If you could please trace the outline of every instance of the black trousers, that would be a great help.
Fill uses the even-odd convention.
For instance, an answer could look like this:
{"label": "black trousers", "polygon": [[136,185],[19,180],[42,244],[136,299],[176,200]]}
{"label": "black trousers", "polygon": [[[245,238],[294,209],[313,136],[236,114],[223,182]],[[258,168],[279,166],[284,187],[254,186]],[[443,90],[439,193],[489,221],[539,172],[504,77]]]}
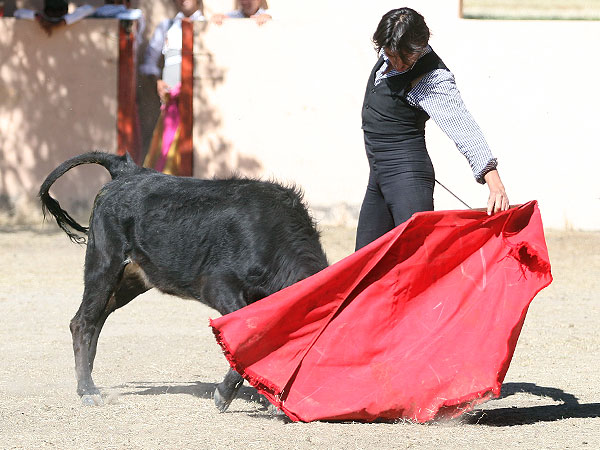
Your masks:
{"label": "black trousers", "polygon": [[366,152],[370,167],[370,174],[365,196],[360,211],[356,240],[356,250],[372,242],[408,219],[416,212],[433,210],[433,194],[435,182],[434,169],[426,149],[423,136],[407,137],[388,136],[365,132],[364,136]]}

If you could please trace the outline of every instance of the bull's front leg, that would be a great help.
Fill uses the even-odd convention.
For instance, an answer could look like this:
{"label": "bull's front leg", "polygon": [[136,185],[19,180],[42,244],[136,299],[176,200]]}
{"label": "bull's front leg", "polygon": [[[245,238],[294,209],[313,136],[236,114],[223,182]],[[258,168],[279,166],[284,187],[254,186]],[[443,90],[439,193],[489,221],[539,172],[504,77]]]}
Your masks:
{"label": "bull's front leg", "polygon": [[237,372],[230,368],[224,379],[216,388],[214,394],[214,398],[215,404],[221,413],[226,411],[232,401],[236,396],[243,383],[243,378]]}

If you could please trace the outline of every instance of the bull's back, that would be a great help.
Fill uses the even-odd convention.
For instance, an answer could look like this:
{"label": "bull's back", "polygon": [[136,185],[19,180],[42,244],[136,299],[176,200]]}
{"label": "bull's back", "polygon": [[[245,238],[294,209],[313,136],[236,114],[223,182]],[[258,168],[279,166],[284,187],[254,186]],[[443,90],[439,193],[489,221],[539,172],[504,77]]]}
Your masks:
{"label": "bull's back", "polygon": [[109,183],[99,197],[95,214],[109,213],[116,209],[121,211],[118,225],[127,236],[131,254],[140,264],[153,264],[148,271],[166,274],[177,283],[188,284],[201,277],[234,275],[253,285],[258,285],[268,293],[272,293],[320,270],[328,264],[319,241],[319,235],[298,191],[275,183],[244,179],[206,180],[169,176],[153,172],[127,176]]}

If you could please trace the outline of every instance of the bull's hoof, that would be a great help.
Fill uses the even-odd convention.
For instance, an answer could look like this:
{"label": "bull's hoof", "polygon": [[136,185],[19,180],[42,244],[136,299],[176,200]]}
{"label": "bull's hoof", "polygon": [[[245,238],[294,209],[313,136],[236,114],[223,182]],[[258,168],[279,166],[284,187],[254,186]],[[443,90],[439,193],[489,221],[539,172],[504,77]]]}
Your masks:
{"label": "bull's hoof", "polygon": [[216,388],[214,392],[214,401],[216,406],[220,413],[224,413],[227,410],[233,399],[228,399],[230,400],[225,399],[220,393],[218,388]]}
{"label": "bull's hoof", "polygon": [[100,395],[98,394],[95,394],[91,395],[83,395],[81,398],[83,405],[88,406],[101,406],[104,404],[102,399]]}
{"label": "bull's hoof", "polygon": [[277,408],[274,404],[269,404],[267,408],[267,413],[272,416],[272,417],[277,418],[287,419],[288,417],[282,410]]}

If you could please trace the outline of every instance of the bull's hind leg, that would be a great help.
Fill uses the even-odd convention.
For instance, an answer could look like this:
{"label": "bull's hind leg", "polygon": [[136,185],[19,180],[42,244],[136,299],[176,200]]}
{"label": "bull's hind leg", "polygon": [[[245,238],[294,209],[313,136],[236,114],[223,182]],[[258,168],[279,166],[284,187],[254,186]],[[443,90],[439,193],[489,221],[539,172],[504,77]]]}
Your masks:
{"label": "bull's hind leg", "polygon": [[105,287],[94,289],[98,284],[95,277],[86,277],[86,289],[84,293],[84,300],[78,312],[71,322],[78,384],[77,391],[82,398],[83,403],[87,405],[102,405],[100,394],[91,377],[99,335],[108,316],[117,309],[127,304],[137,296],[149,289],[145,279],[135,264],[129,264],[122,270],[122,263],[115,263],[108,266],[114,270],[113,264],[117,266],[117,285],[112,294],[109,294],[108,300],[104,301],[105,296],[109,289],[111,277],[107,276],[101,277]]}
{"label": "bull's hind leg", "polygon": [[93,405],[102,403],[99,392],[91,377],[91,362],[97,341],[98,334],[107,315],[106,311],[115,310],[114,306],[110,306],[109,302],[115,293],[124,267],[122,255],[114,252],[110,252],[111,248],[98,249],[94,244],[93,236],[91,235],[86,254],[85,271],[85,287],[81,305],[70,323],[70,329],[72,334],[77,382],[77,392],[82,398],[84,404]]}
{"label": "bull's hind leg", "polygon": [[90,354],[90,348],[95,335],[102,324],[102,315],[111,293],[102,296],[97,292],[91,294],[86,286],[86,288],[81,306],[73,318],[70,323],[70,329],[72,333],[76,375],[77,379],[77,392],[82,398],[83,404],[101,404],[100,394],[93,381],[91,375]]}
{"label": "bull's hind leg", "polygon": [[136,297],[151,288],[147,281],[145,276],[137,264],[133,263],[129,263],[125,268],[117,288],[109,300],[101,317],[94,331],[89,349],[89,363],[90,371],[92,373],[99,335],[104,324],[107,318],[111,313],[127,304]]}

